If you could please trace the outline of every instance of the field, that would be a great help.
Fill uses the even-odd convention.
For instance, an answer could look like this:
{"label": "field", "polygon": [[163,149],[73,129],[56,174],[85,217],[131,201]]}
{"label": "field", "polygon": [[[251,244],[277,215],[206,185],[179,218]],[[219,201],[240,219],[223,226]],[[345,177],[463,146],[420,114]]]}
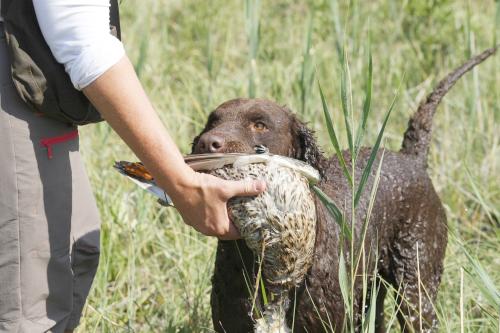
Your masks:
{"label": "field", "polygon": [[[162,0],[152,1],[124,0],[121,4],[123,38],[128,54],[165,125],[184,153],[189,153],[192,138],[202,129],[208,113],[222,102],[235,97],[255,96],[272,99],[289,106],[316,131],[318,139],[327,154],[333,154],[323,116],[317,81],[322,84],[339,137],[345,138],[340,95],[340,69],[336,46],[344,44],[348,54],[352,84],[354,115],[361,115],[369,47],[373,58],[372,108],[363,145],[374,143],[384,116],[404,76],[398,98],[384,134],[384,147],[399,149],[408,119],[420,101],[444,75],[472,55],[494,45],[500,30],[500,3],[490,0],[385,0],[370,1],[318,0],[268,1],[248,0],[230,1]],[[123,179],[112,167],[114,160],[135,160],[134,156],[105,123],[82,128],[82,150],[102,217],[102,253],[100,267],[78,332],[212,332],[209,303],[210,283],[216,240],[204,237],[184,225],[174,209],[161,208],[153,199]],[[493,289],[500,284],[500,125],[500,55],[496,55],[465,76],[445,98],[435,117],[433,139],[429,160],[429,172],[446,209],[450,235],[443,279],[436,307],[440,320],[440,332],[498,332],[500,309],[494,306],[500,297]],[[389,318],[394,311],[388,305],[386,309]],[[400,330],[393,322],[391,331]],[[347,148],[347,141],[341,139],[341,145]]]}

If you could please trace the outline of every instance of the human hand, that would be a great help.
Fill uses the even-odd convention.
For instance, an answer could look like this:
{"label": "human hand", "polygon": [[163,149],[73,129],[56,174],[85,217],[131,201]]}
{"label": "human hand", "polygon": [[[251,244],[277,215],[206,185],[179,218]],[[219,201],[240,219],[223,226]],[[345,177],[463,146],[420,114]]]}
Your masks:
{"label": "human hand", "polygon": [[185,223],[191,226],[198,231],[209,236],[215,236],[223,240],[231,240],[240,238],[239,232],[229,218],[227,208],[227,201],[233,197],[240,196],[255,196],[265,191],[266,185],[264,181],[251,180],[233,181],[228,181],[206,174],[198,173],[193,171],[188,177],[186,177],[175,186],[174,191],[170,190],[169,194],[175,206],[181,215]]}

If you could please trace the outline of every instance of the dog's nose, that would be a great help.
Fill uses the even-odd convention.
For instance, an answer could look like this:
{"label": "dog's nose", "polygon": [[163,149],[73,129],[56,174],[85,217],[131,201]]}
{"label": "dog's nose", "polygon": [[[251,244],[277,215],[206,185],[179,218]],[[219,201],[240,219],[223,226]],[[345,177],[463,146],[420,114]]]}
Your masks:
{"label": "dog's nose", "polygon": [[225,141],[223,137],[217,135],[211,134],[209,135],[204,135],[200,138],[199,145],[201,152],[206,153],[215,153],[220,152],[223,150]]}

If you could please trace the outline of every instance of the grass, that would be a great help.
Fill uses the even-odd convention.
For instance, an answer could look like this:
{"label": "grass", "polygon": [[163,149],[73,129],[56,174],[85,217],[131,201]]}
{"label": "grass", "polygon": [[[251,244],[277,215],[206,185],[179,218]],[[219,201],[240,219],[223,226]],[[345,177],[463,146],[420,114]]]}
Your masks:
{"label": "grass", "polygon": [[[401,81],[402,75],[406,75],[384,134],[385,147],[399,149],[408,118],[438,79],[471,55],[491,46],[499,31],[500,12],[494,1],[446,0],[394,1],[327,0],[289,1],[152,1],[124,0],[121,5],[125,46],[155,107],[183,152],[189,153],[192,138],[203,126],[208,112],[227,99],[253,95],[273,99],[292,108],[317,131],[318,140],[328,154],[335,154],[323,117],[321,96],[315,82],[319,81],[329,106],[341,149],[357,145],[357,130],[348,141],[344,119],[354,124],[361,124],[370,54],[372,59],[371,108],[363,138],[364,144],[374,145],[389,106]],[[122,179],[112,168],[113,160],[136,159],[105,123],[82,128],[81,147],[103,220],[101,264],[78,332],[211,332],[209,300],[210,284],[216,241],[199,235],[184,225],[174,210],[160,207],[150,197]],[[497,54],[463,78],[444,100],[435,117],[433,141],[429,159],[429,171],[447,212],[450,234],[443,279],[436,307],[440,321],[440,332],[498,332],[498,288],[500,277],[498,250],[500,235],[498,208],[500,204],[499,161],[500,157],[500,58]],[[345,74],[338,64],[343,44],[349,57],[349,72]],[[386,308],[390,331],[399,331],[392,310]],[[341,82],[351,86],[352,96],[342,93]],[[344,118],[343,103],[348,110]]]}

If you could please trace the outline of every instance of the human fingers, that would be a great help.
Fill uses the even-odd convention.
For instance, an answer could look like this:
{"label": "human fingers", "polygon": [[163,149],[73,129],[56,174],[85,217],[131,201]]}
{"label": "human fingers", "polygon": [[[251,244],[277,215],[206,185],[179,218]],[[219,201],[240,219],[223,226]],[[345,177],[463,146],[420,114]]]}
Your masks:
{"label": "human fingers", "polygon": [[230,198],[238,196],[255,196],[265,191],[266,187],[266,183],[262,180],[258,180],[244,179],[246,180],[234,181],[225,181],[222,185],[225,190],[225,195],[226,193],[227,198]]}

